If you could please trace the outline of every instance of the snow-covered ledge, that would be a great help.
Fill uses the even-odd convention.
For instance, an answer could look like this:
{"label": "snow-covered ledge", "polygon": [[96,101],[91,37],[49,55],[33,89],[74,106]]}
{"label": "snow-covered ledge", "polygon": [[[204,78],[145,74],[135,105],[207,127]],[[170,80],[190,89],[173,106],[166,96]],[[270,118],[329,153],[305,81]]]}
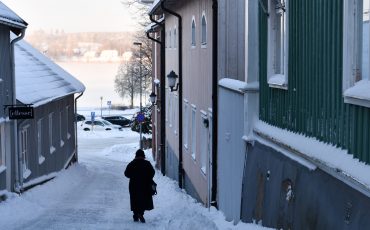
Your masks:
{"label": "snow-covered ledge", "polygon": [[355,158],[345,150],[341,149],[329,144],[320,141],[314,138],[312,138],[283,129],[272,126],[262,121],[258,121],[254,128],[255,135],[267,141],[271,142],[288,151],[312,163],[322,170],[357,190],[370,198],[370,166],[369,166]]}
{"label": "snow-covered ledge", "polygon": [[286,78],[286,76],[281,74],[277,74],[270,76],[270,78],[268,79],[268,83],[270,87],[275,88],[283,89],[287,90],[288,88]]}
{"label": "snow-covered ledge", "polygon": [[218,85],[227,89],[241,93],[258,92],[259,90],[259,82],[254,82],[248,83],[241,81],[233,79],[228,78],[224,78],[220,80],[219,81]]}
{"label": "snow-covered ledge", "polygon": [[345,90],[343,95],[344,97],[344,102],[347,103],[366,107],[370,108],[370,81],[368,80],[362,80],[358,82],[354,84],[354,86]]}

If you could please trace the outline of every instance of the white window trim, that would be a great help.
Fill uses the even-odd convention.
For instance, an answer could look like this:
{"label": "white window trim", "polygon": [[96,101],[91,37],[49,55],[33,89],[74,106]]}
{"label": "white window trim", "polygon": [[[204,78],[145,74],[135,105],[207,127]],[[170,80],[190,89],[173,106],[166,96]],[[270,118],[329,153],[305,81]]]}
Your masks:
{"label": "white window trim", "polygon": [[184,147],[187,151],[189,148],[189,104],[188,100],[184,99],[184,131]]}
{"label": "white window trim", "polygon": [[53,129],[54,112],[50,112],[52,113],[49,113],[48,118],[48,122],[49,138],[50,154],[53,154],[55,151],[56,150],[54,146],[54,142]]}
{"label": "white window trim", "polygon": [[70,127],[70,123],[69,125],[70,120],[69,118],[70,110],[70,106],[67,106],[66,109],[66,118],[67,134],[67,138],[68,140],[71,138]]}
{"label": "white window trim", "polygon": [[[201,21],[201,48],[207,48],[208,38],[207,34],[208,32],[208,25],[207,18],[205,12],[205,11],[202,12]],[[205,39],[203,36],[203,17],[205,20]],[[204,39],[205,41],[202,40]]]}
{"label": "white window trim", "polygon": [[[370,89],[370,76],[366,79],[360,80],[357,75],[358,73],[357,69],[360,69],[362,57],[360,59],[356,54],[360,55],[358,43],[360,40],[359,36],[363,36],[354,32],[353,34],[353,30],[358,30],[360,25],[355,17],[353,17],[355,11],[357,18],[360,13],[356,5],[363,2],[358,0],[345,0],[343,8],[344,12],[343,13],[344,17],[343,22],[343,78],[343,92],[344,102],[347,103],[361,106],[370,108],[370,95],[367,93],[360,93],[363,92],[368,92]],[[359,81],[355,82],[357,78]]]}
{"label": "white window trim", "polygon": [[[193,104],[191,104],[192,109],[191,112],[191,122],[192,120],[191,127],[191,155],[194,161],[196,160],[196,129],[197,125],[196,120],[196,106]],[[194,112],[194,117],[193,115]]]}
{"label": "white window trim", "polygon": [[[197,29],[195,17],[193,14],[190,26],[191,31],[190,35],[191,33],[191,48],[195,48],[196,46],[196,40],[197,42],[196,35],[196,27]],[[193,39],[193,21],[194,23],[194,42]]]}
{"label": "white window trim", "polygon": [[45,118],[40,118],[37,122],[37,148],[38,158],[38,162],[40,165],[45,161],[45,157],[43,155],[43,151],[42,153],[43,147],[43,141],[42,143],[43,137],[43,131],[42,133],[43,127],[43,119]]}
{"label": "white window trim", "polygon": [[285,31],[284,48],[284,69],[283,73],[277,73],[274,69],[275,57],[274,52],[276,45],[276,32],[273,28],[275,27],[275,7],[271,3],[276,0],[268,0],[268,10],[270,13],[268,19],[268,53],[267,74],[269,87],[276,88],[287,90],[288,88],[288,56],[289,46],[288,48],[289,43],[288,38],[289,40],[289,22],[288,24],[289,18],[289,0],[285,0],[285,19],[284,21],[286,33]]}
{"label": "white window trim", "polygon": [[178,116],[175,116],[178,114],[176,113],[178,106],[178,98],[177,94],[174,94],[173,115],[173,122],[174,134],[176,135],[178,134],[177,130],[178,124],[177,126],[178,122]]}
{"label": "white window trim", "polygon": [[[22,127],[19,132],[19,148],[22,159],[22,166],[21,164],[22,170],[22,174],[24,179],[28,178],[31,174],[31,170],[29,169],[28,162],[28,156],[29,152],[28,145],[29,140],[28,133],[29,125],[25,125],[27,126]],[[25,140],[25,143],[22,142]],[[23,136],[24,134],[24,138]],[[26,146],[23,146],[24,145]]]}
{"label": "white window trim", "polygon": [[64,130],[63,121],[63,111],[62,109],[59,113],[60,117],[59,115],[59,133],[60,143],[60,147],[63,147],[64,146],[63,135],[63,128]]}
{"label": "white window trim", "polygon": [[[6,169],[5,164],[6,166],[5,157],[5,130],[4,125],[0,125],[0,157],[1,159],[0,168],[3,167]],[[0,172],[1,174],[1,169]]]}
{"label": "white window trim", "polygon": [[207,112],[200,110],[200,114],[202,123],[200,126],[201,128],[201,132],[200,143],[203,143],[201,144],[200,161],[200,167],[201,171],[205,176],[207,173],[207,166],[208,148],[209,144],[208,143],[208,127],[207,129],[204,125],[204,120],[206,120],[208,119]]}

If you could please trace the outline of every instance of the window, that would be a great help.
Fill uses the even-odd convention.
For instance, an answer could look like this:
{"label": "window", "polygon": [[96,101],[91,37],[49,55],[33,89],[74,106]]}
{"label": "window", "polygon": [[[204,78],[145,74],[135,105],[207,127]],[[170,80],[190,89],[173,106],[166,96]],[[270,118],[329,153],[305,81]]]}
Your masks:
{"label": "window", "polygon": [[343,78],[344,102],[363,106],[370,107],[370,97],[367,92],[369,91],[370,87],[370,72],[369,74],[370,59],[369,46],[370,42],[369,29],[370,31],[369,14],[369,10],[370,0],[348,0],[344,2],[344,13],[343,44]]}
{"label": "window", "polygon": [[195,160],[196,158],[196,106],[194,105],[192,105],[192,120],[191,122],[192,134],[191,138],[192,136],[192,147],[191,151],[193,159]]}
{"label": "window", "polygon": [[4,125],[0,125],[0,169],[3,166],[5,166],[5,140],[4,129]]}
{"label": "window", "polygon": [[173,102],[172,114],[173,112],[172,116],[173,120],[174,134],[177,135],[177,124],[178,118],[177,114],[178,102],[178,97],[175,93],[174,95]]}
{"label": "window", "polygon": [[23,178],[28,178],[31,173],[30,169],[29,171],[28,158],[28,127],[30,126],[24,126],[19,133],[19,137],[20,143],[19,142],[20,147],[20,151],[22,160],[22,166],[21,164],[23,174]]}
{"label": "window", "polygon": [[191,26],[191,44],[192,46],[196,46],[196,29],[195,18],[193,15]]}
{"label": "window", "polygon": [[42,164],[44,162],[45,158],[43,155],[43,136],[43,118],[42,118],[37,121],[37,146],[38,160],[39,164]]}
{"label": "window", "polygon": [[177,48],[177,31],[175,27],[174,31],[174,35],[173,38],[174,42],[173,47],[176,48]]}
{"label": "window", "polygon": [[201,43],[202,45],[206,45],[207,43],[207,23],[205,15],[205,12],[203,12],[201,23],[202,29],[201,39]]}
{"label": "window", "polygon": [[269,0],[268,34],[268,84],[272,87],[278,88],[287,89],[288,79],[287,71],[288,63],[288,14],[288,0]]}
{"label": "window", "polygon": [[66,117],[65,115],[66,119],[67,133],[67,139],[70,139],[71,136],[70,131],[71,124],[69,123],[70,121],[69,117],[70,115],[70,106],[67,106],[66,109]]}
{"label": "window", "polygon": [[170,28],[169,35],[169,48],[173,47],[172,46],[172,40],[171,36],[172,32]]}
{"label": "window", "polygon": [[50,153],[52,154],[55,150],[54,144],[53,133],[53,122],[54,112],[50,113],[48,118],[49,120],[48,119],[49,129],[49,139]]}
{"label": "window", "polygon": [[169,92],[169,102],[168,111],[169,127],[172,127],[173,122],[172,117],[173,113],[172,109],[173,111],[173,96],[172,98],[173,93],[171,92]]}
{"label": "window", "polygon": [[208,148],[209,145],[208,140],[208,128],[209,126],[205,123],[208,122],[207,115],[207,113],[203,111],[200,111],[201,115],[201,119],[202,123],[200,127],[201,127],[201,131],[200,136],[201,134],[200,141],[201,145],[200,160],[200,164],[201,170],[205,175],[207,172],[207,166]]}
{"label": "window", "polygon": [[63,123],[64,119],[64,114],[63,110],[60,111],[59,122],[59,133],[60,147],[64,146],[63,135],[65,129],[65,125],[67,125]]}
{"label": "window", "polygon": [[184,100],[184,112],[183,110],[184,116],[184,122],[183,126],[184,128],[184,132],[183,139],[184,137],[183,143],[184,141],[184,146],[187,150],[188,149],[189,133],[189,105],[187,100]]}

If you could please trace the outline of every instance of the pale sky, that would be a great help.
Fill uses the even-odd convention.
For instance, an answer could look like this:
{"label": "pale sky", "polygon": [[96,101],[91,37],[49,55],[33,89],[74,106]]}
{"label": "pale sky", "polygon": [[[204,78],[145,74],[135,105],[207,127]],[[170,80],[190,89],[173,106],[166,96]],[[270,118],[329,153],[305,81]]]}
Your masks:
{"label": "pale sky", "polygon": [[66,32],[114,32],[131,31],[136,30],[136,20],[133,15],[133,9],[129,10],[126,6],[121,3],[122,0],[0,0],[29,24],[27,31],[32,31],[40,29],[46,30],[55,29],[62,29]]}

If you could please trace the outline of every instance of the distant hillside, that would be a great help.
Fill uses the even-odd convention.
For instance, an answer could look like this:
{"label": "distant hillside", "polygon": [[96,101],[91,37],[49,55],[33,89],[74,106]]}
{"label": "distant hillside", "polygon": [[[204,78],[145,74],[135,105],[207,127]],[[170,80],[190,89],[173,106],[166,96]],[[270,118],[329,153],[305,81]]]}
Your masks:
{"label": "distant hillside", "polygon": [[33,46],[53,59],[59,61],[74,59],[78,60],[83,58],[86,60],[89,58],[100,57],[102,56],[107,57],[107,55],[122,57],[123,54],[132,48],[133,37],[134,33],[130,32],[113,32],[109,33],[105,32],[72,33],[65,33],[62,31],[56,30],[52,32],[48,32],[41,30],[26,35],[26,40],[33,45]]}

